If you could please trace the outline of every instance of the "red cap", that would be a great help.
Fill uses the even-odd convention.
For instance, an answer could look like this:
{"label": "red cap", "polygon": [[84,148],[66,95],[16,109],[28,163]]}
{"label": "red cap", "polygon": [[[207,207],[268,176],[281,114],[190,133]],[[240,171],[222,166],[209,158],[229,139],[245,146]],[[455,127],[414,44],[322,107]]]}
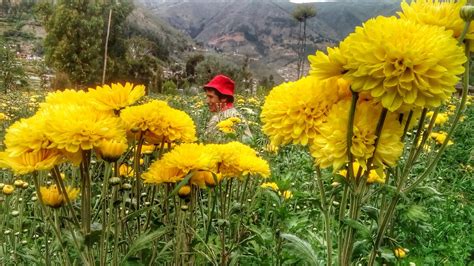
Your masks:
{"label": "red cap", "polygon": [[233,96],[234,92],[234,81],[228,77],[223,75],[216,75],[208,84],[204,85],[204,88],[213,88],[220,92],[222,94],[226,95]]}

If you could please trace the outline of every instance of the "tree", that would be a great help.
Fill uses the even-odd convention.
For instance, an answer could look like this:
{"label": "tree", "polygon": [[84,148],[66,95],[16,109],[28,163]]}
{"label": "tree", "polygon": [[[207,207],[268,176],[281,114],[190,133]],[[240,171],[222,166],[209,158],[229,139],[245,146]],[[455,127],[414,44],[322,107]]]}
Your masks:
{"label": "tree", "polygon": [[74,0],[63,0],[53,7],[43,4],[38,9],[47,33],[44,46],[46,63],[57,72],[65,73],[72,82],[80,86],[88,86],[100,82],[103,66],[106,25],[109,9],[113,11],[111,34],[109,38],[107,81],[116,79],[128,71],[123,64],[126,50],[124,42],[122,25],[126,17],[132,11],[132,6],[123,1],[107,4],[90,3],[86,0],[82,1]]}
{"label": "tree", "polygon": [[197,64],[196,69],[197,78],[196,79],[197,83],[201,85],[205,84],[211,80],[215,76],[219,74],[223,74],[228,76],[234,80],[237,85],[241,84],[242,79],[242,75],[241,70],[235,63],[224,58],[216,56],[207,56],[204,60]]}
{"label": "tree", "polygon": [[[297,78],[300,78],[304,69],[306,41],[306,33],[307,19],[311,18],[316,16],[316,11],[314,7],[309,5],[298,5],[292,13],[292,17],[299,22],[299,31],[298,38],[299,36],[298,45],[298,53],[297,74]],[[303,34],[301,34],[301,30],[303,27]]]}
{"label": "tree", "polygon": [[204,60],[205,58],[203,54],[198,53],[191,56],[190,56],[186,62],[185,70],[186,72],[187,79],[192,83],[194,83],[196,80],[196,68],[197,64]]}
{"label": "tree", "polygon": [[27,84],[27,77],[21,64],[17,59],[15,55],[7,45],[0,42],[0,84],[3,88],[5,94],[8,91],[20,87],[25,87]]}

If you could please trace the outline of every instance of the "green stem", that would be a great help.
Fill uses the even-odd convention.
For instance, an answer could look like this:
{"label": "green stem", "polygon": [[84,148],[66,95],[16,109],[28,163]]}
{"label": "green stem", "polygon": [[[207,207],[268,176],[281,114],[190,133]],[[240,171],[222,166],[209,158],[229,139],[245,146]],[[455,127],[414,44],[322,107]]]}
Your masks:
{"label": "green stem", "polygon": [[326,237],[327,251],[327,265],[332,265],[332,244],[331,223],[331,219],[328,206],[329,203],[327,202],[326,195],[322,178],[321,170],[319,166],[316,166],[316,179],[318,184],[320,196],[321,196],[321,207],[324,218],[325,228]]}
{"label": "green stem", "polygon": [[[144,140],[143,132],[140,132],[139,137],[138,143],[136,149],[134,157],[134,171],[136,182],[136,209],[138,210],[140,207],[140,201],[141,191],[140,182],[141,184],[140,175],[140,166],[141,148],[143,144]],[[138,236],[140,235],[141,227],[140,215],[138,215],[137,218],[137,228]]]}

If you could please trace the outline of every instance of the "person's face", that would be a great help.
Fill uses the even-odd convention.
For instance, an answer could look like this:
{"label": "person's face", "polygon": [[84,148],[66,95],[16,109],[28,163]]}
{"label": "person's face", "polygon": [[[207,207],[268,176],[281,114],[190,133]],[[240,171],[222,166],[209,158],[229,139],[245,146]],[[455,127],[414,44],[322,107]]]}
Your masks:
{"label": "person's face", "polygon": [[215,93],[213,90],[206,90],[206,95],[207,99],[206,101],[208,105],[210,112],[217,112],[221,110],[225,104],[226,100],[225,98],[223,99],[219,99],[219,98]]}

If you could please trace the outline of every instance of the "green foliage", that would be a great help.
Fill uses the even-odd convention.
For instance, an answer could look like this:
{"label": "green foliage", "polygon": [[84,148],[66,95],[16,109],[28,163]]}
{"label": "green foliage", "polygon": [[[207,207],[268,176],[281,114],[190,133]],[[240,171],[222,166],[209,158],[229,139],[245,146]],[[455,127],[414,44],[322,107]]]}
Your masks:
{"label": "green foliage", "polygon": [[27,81],[27,77],[22,66],[21,62],[17,59],[15,54],[9,46],[1,42],[0,43],[0,84],[6,94],[8,90],[11,90],[26,87],[28,83]]}
{"label": "green foliage", "polygon": [[164,82],[162,86],[163,92],[163,93],[168,94],[176,94],[177,92],[177,87],[175,83],[172,80],[168,80]]}
{"label": "green foliage", "polygon": [[124,29],[123,24],[127,16],[133,8],[128,2],[123,1],[117,4],[104,5],[88,3],[85,4],[79,1],[66,0],[52,7],[42,3],[36,8],[38,17],[42,18],[47,34],[44,45],[46,62],[57,71],[67,74],[72,82],[81,86],[90,85],[101,81],[101,76],[103,65],[105,34],[107,30],[109,9],[112,9],[112,17],[108,48],[108,70],[107,81],[121,78],[129,71],[124,63],[125,45],[123,38]]}
{"label": "green foliage", "polygon": [[233,62],[229,59],[223,57],[215,56],[207,56],[206,58],[197,64],[195,69],[197,76],[196,80],[197,84],[205,84],[211,80],[215,75],[219,74],[223,74],[228,76],[232,78],[237,84],[241,83],[243,78],[241,70],[238,65]]}

